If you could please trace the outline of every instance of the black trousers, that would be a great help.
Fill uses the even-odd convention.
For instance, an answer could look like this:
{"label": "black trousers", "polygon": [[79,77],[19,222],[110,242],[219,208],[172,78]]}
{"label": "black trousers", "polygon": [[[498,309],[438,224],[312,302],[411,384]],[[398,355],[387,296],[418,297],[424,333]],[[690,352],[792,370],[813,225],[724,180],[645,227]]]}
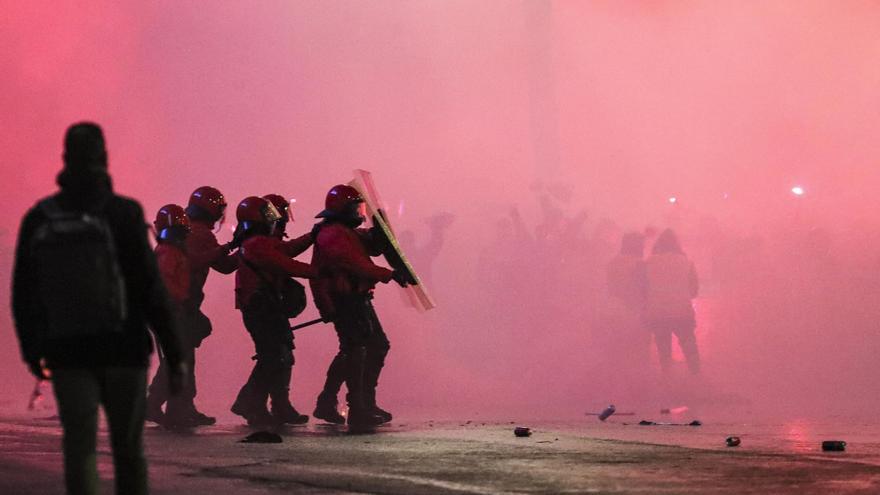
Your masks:
{"label": "black trousers", "polygon": [[[324,388],[318,399],[319,403],[330,405],[337,403],[337,396],[342,384],[347,381],[350,371],[346,363],[348,355],[361,352],[365,354],[363,369],[362,390],[356,392],[361,394],[365,406],[375,406],[378,381],[390,348],[390,344],[372,304],[372,297],[368,295],[357,295],[334,300],[336,311],[334,325],[339,342],[339,350],[328,369]],[[350,385],[348,401],[351,406],[353,401],[351,386]]]}
{"label": "black trousers", "polygon": [[256,353],[254,366],[247,381],[240,391],[235,403],[247,411],[260,412],[266,410],[267,399],[271,399],[273,413],[282,413],[292,408],[289,397],[289,388],[294,362],[293,350],[294,346],[293,336],[288,319],[273,302],[255,297],[247,308],[242,311],[243,322],[254,343]]}
{"label": "black trousers", "polygon": [[175,314],[181,330],[181,345],[182,357],[188,364],[188,373],[184,388],[177,396],[171,397],[169,390],[169,368],[164,356],[160,356],[159,366],[155,375],[149,386],[148,391],[147,405],[148,409],[157,409],[167,402],[166,413],[172,416],[177,415],[186,415],[196,411],[194,400],[197,394],[195,374],[196,360],[196,349],[210,332],[211,328],[210,320],[197,308],[192,308],[188,310],[177,310]]}
{"label": "black trousers", "polygon": [[63,431],[64,470],[67,493],[74,495],[98,493],[98,476],[96,462],[98,419],[98,407],[103,404],[109,426],[114,463],[116,493],[137,495],[148,493],[147,466],[143,452],[142,437],[144,422],[144,404],[147,370],[142,367],[102,367],[98,368],[65,368],[52,370],[52,381]]}
{"label": "black trousers", "polygon": [[672,359],[671,338],[674,333],[678,339],[679,345],[686,360],[690,373],[699,374],[701,365],[695,334],[696,322],[691,318],[674,318],[670,319],[650,320],[646,322],[646,326],[653,333],[661,367],[665,372],[671,368]]}

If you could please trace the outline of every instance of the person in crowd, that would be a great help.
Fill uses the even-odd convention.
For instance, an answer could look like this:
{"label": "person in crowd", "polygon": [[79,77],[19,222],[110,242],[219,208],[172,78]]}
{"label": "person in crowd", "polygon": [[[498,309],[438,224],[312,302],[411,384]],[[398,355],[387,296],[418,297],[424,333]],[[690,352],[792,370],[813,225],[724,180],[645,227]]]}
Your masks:
{"label": "person in crowd", "polygon": [[91,122],[81,122],[68,127],[64,140],[63,169],[57,179],[60,192],[42,200],[24,216],[18,239],[13,280],[12,304],[16,330],[25,362],[38,380],[51,377],[63,432],[64,473],[67,491],[71,494],[97,494],[98,481],[96,448],[99,406],[103,406],[109,426],[114,461],[116,494],[132,495],[148,493],[147,467],[142,444],[147,370],[152,346],[147,326],[154,330],[167,362],[172,393],[180,390],[187,365],[182,358],[177,330],[162,280],[147,235],[147,226],[140,203],[113,192],[102,128]]}
{"label": "person in crowd", "polygon": [[[204,289],[210,270],[225,274],[233,273],[238,265],[237,258],[230,254],[234,243],[219,244],[214,231],[216,225],[222,225],[227,205],[225,198],[219,190],[210,186],[198,187],[190,196],[185,211],[190,221],[191,226],[184,245],[189,267],[189,294],[180,306],[179,319],[181,327],[181,338],[185,354],[192,359],[189,369],[190,375],[188,381],[191,385],[183,391],[179,400],[180,407],[174,407],[171,415],[163,414],[161,407],[163,396],[159,388],[152,388],[147,407],[147,419],[159,423],[182,427],[186,427],[215,424],[216,419],[201,412],[195,406],[197,391],[195,376],[195,351],[212,332],[213,328],[211,321],[200,309],[204,300]],[[155,384],[161,386],[161,382]]]}
{"label": "person in crowd", "polygon": [[[310,417],[300,414],[291,404],[289,390],[294,362],[294,341],[288,318],[292,316],[288,305],[295,304],[300,312],[305,304],[305,291],[299,284],[300,293],[289,290],[293,277],[314,278],[318,272],[308,264],[292,259],[282,240],[273,233],[282,215],[271,202],[259,197],[251,196],[241,201],[236,210],[238,223],[237,236],[242,240],[238,255],[240,263],[236,278],[236,307],[241,310],[245,326],[255,345],[255,364],[247,381],[238,394],[230,411],[246,419],[249,425],[286,424],[304,424]],[[271,413],[267,408],[267,399],[271,399]]]}
{"label": "person in crowd", "polygon": [[649,335],[644,329],[641,319],[645,301],[645,291],[644,236],[637,232],[630,232],[623,235],[619,252],[606,266],[606,286],[608,298],[606,311],[611,333],[610,338],[617,344],[613,347],[619,352],[609,353],[620,363],[628,364],[627,368],[640,369],[648,359]]}
{"label": "person in crowd", "polygon": [[[169,204],[162,207],[157,213],[154,225],[157,242],[155,253],[160,273],[168,292],[175,317],[179,323],[187,310],[186,304],[190,297],[191,272],[189,260],[186,253],[186,240],[191,230],[190,221],[182,207],[174,204]],[[168,360],[160,354],[160,365],[148,389],[147,404],[147,413],[151,420],[158,422],[169,428],[182,428],[200,425],[193,413],[193,402],[195,382],[190,366],[185,389],[172,398],[169,393],[169,375],[170,369]],[[195,347],[184,340],[182,347],[184,358],[188,362],[195,362]],[[162,413],[161,406],[167,403],[166,412]]]}
{"label": "person in crowd", "polygon": [[651,256],[645,261],[645,289],[646,299],[643,317],[646,327],[653,333],[661,367],[665,371],[669,371],[671,364],[671,336],[675,333],[691,374],[700,374],[700,359],[695,335],[696,321],[692,300],[697,296],[699,286],[697,273],[693,263],[684,253],[674,232],[670,229],[665,229],[659,236],[653,247]]}
{"label": "person in crowd", "polygon": [[[315,302],[323,319],[333,322],[339,341],[339,351],[328,369],[324,388],[319,396],[314,414],[319,419],[338,424],[347,423],[353,426],[374,426],[391,421],[392,415],[376,404],[376,388],[390,345],[372,304],[373,292],[376,284],[394,280],[402,286],[413,283],[409,274],[374,265],[370,256],[379,256],[391,248],[388,239],[377,229],[358,229],[365,220],[364,199],[356,189],[347,185],[337,185],[330,189],[326,197],[324,210],[316,216],[324,220],[315,226],[315,245],[311,264],[321,273],[321,277],[310,281]],[[337,394],[343,380],[347,388],[348,418],[343,418],[337,410]]]}

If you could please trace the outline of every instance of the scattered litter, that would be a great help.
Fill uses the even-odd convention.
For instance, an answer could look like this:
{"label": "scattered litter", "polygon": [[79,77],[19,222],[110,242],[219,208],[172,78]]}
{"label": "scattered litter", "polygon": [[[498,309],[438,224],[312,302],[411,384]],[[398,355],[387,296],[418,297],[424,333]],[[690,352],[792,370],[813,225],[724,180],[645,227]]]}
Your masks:
{"label": "scattered litter", "polygon": [[740,446],[741,442],[740,438],[736,436],[730,436],[726,438],[726,445],[729,447],[736,447]]}
{"label": "scattered litter", "polygon": [[606,407],[598,417],[599,420],[604,422],[607,418],[614,414],[616,410],[615,406],[613,404]]}
{"label": "scattered litter", "polygon": [[552,442],[548,440],[543,440],[545,441],[539,441],[535,443],[552,443]]}
{"label": "scattered litter", "polygon": [[271,432],[267,431],[258,431],[249,435],[240,441],[242,443],[282,443],[282,437],[276,433]]}
{"label": "scattered litter", "polygon": [[523,427],[519,426],[514,429],[514,432],[515,436],[520,437],[527,437],[531,436],[532,432],[529,427]]}
{"label": "scattered litter", "polygon": [[838,440],[833,440],[829,441],[822,441],[822,451],[833,451],[840,452],[845,451],[846,447],[846,442]]}
{"label": "scattered litter", "polygon": [[668,408],[663,408],[660,410],[660,414],[662,415],[666,415],[671,414],[671,410]]}
{"label": "scattered litter", "polygon": [[689,423],[678,423],[660,422],[656,422],[647,420],[643,420],[638,423],[638,425],[643,426],[702,426],[702,422],[698,420],[694,420]]}

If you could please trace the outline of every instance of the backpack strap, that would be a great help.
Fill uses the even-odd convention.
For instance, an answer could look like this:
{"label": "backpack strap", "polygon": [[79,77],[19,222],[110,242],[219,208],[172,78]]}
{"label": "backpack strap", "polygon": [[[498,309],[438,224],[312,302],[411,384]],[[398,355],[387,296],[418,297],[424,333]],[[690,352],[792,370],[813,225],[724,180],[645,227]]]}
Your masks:
{"label": "backpack strap", "polygon": [[60,207],[55,196],[51,196],[40,201],[37,206],[50,220],[56,220],[65,216],[65,212]]}
{"label": "backpack strap", "polygon": [[282,304],[282,298],[277,289],[273,285],[270,279],[265,274],[265,273],[252,263],[245,258],[240,248],[237,253],[238,258],[251,270],[254,272],[263,283],[266,288],[272,296],[276,304]]}

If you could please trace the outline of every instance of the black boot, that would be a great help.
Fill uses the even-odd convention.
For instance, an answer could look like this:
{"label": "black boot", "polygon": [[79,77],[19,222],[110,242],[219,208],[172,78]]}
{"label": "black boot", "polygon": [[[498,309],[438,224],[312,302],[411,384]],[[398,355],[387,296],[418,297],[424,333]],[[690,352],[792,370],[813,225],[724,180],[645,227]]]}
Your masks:
{"label": "black boot", "polygon": [[364,401],[367,408],[371,409],[374,414],[381,417],[384,423],[389,423],[392,419],[392,414],[378,406],[376,400],[376,391],[378,384],[379,377],[383,368],[388,349],[387,348],[369,349],[368,350],[365,368],[364,381]]}
{"label": "black boot", "polygon": [[308,422],[309,416],[301,414],[292,406],[289,397],[289,385],[292,374],[292,366],[288,366],[279,369],[273,378],[269,392],[272,406],[272,415],[279,424],[304,424]]}
{"label": "black boot", "polygon": [[164,412],[162,411],[161,404],[157,401],[148,396],[145,414],[145,420],[148,421],[159,424],[162,424],[164,420]]}
{"label": "black boot", "polygon": [[374,413],[372,409],[367,407],[364,400],[364,393],[365,389],[364,376],[366,356],[366,347],[357,347],[347,353],[346,366],[346,384],[348,391],[349,414],[347,420],[349,426],[365,427],[373,426],[377,426],[383,423],[383,419]]}
{"label": "black boot", "polygon": [[345,380],[346,372],[346,356],[341,350],[334,358],[328,369],[324,387],[317,400],[316,407],[312,415],[317,418],[333,424],[345,424],[346,420],[337,410],[337,397],[341,387]]}
{"label": "black boot", "polygon": [[244,418],[249,426],[273,425],[275,421],[267,409],[265,403],[261,405],[256,404],[249,398],[246,386],[240,392],[236,400],[230,410],[233,413]]}
{"label": "black boot", "polygon": [[199,411],[194,407],[190,412],[191,417],[192,417],[194,422],[199,426],[208,426],[216,424],[216,417],[209,416]]}

